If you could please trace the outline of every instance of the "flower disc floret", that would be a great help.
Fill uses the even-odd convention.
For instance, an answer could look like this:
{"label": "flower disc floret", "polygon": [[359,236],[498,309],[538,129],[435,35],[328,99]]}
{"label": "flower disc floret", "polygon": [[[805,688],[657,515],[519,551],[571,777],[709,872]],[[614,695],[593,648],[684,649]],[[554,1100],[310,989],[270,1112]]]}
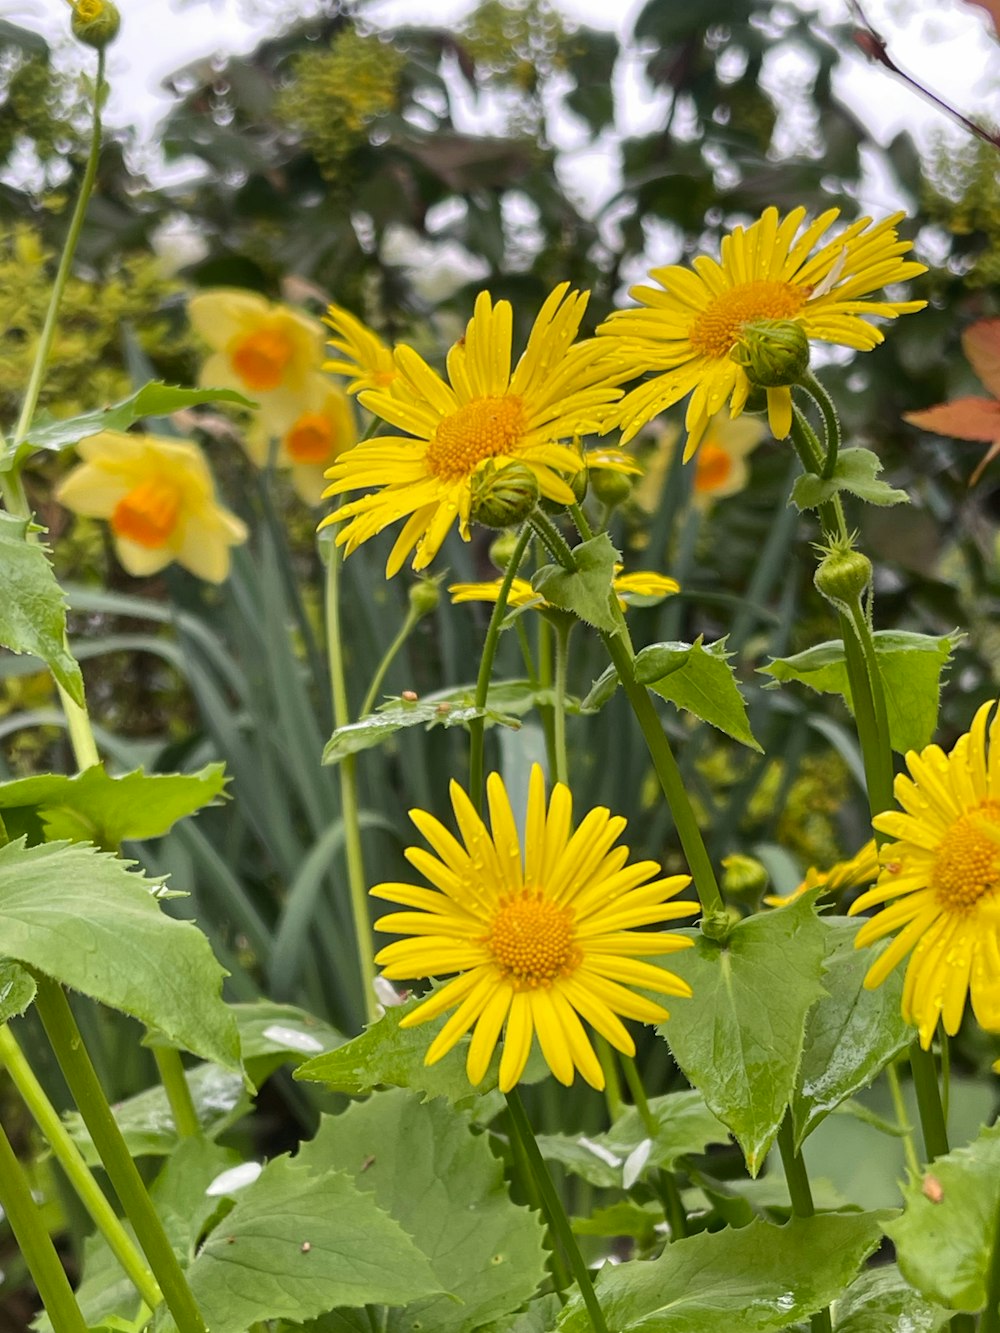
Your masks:
{"label": "flower disc floret", "polygon": [[411,811],[411,819],[432,849],[410,848],[406,857],[431,886],[391,883],[377,885],[371,893],[409,908],[376,921],[377,930],[408,936],[383,948],[376,958],[388,980],[414,980],[458,974],[402,1017],[401,1026],[411,1027],[451,1012],[429,1047],[424,1061],[432,1065],[472,1030],[466,1066],[471,1083],[481,1083],[503,1033],[498,1083],[507,1092],[519,1081],[536,1036],[547,1065],[561,1082],[570,1085],[577,1070],[593,1087],[603,1088],[605,1078],[581,1018],[625,1054],[634,1054],[634,1043],[621,1018],[657,1023],[669,1015],[665,1007],[630,987],[672,996],[690,996],[688,984],[658,964],[643,960],[690,946],[690,938],[645,928],[696,913],[696,903],[671,901],[691,882],[687,876],[656,878],[660,866],[648,860],[628,865],[628,848],[615,846],[626,822],[602,808],[593,809],[573,830],[571,794],[563,784],[556,784],[547,803],[541,769],[535,765],[530,776],[523,851],[504,783],[495,772],[488,780],[489,829],[457,783],[451,785],[452,804],[461,841],[426,811]]}
{"label": "flower disc floret", "polygon": [[969,732],[962,736],[948,755],[935,745],[905,756],[910,776],[897,775],[894,793],[902,809],[875,816],[874,827],[898,840],[881,849],[882,872],[876,885],[857,900],[850,910],[853,914],[879,904],[891,904],[863,924],[856,937],[858,947],[892,935],[892,940],[868,971],[864,984],[870,988],[878,985],[909,954],[903,993],[903,1017],[918,1027],[922,1046],[929,1047],[939,1018],[948,1034],[957,1032],[969,996],[977,1022],[988,1031],[1000,1031],[1000,712],[986,730],[992,702],[978,709]]}

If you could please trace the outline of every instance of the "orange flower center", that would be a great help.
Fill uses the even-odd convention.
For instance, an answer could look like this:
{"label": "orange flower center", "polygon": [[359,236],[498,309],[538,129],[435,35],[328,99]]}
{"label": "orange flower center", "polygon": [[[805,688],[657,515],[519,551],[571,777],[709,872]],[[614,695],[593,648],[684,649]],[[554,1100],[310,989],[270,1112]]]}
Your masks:
{"label": "orange flower center", "polygon": [[158,549],[164,547],[176,528],[182,499],[182,489],[171,481],[159,476],[155,476],[142,481],[125,495],[115,506],[110,519],[111,528],[116,535],[150,549]]}
{"label": "orange flower center", "polygon": [[710,441],[706,441],[701,444],[696,459],[696,468],[694,480],[694,489],[696,493],[713,493],[726,482],[732,471],[732,458],[726,450]]}
{"label": "orange flower center", "polygon": [[279,329],[263,327],[257,329],[240,340],[231,351],[231,360],[236,373],[249,389],[262,392],[276,389],[281,383],[286,366],[293,356],[293,345],[288,336]]}
{"label": "orange flower center", "polygon": [[426,454],[427,467],[432,474],[444,480],[451,480],[471,475],[479,464],[487,459],[511,453],[524,432],[524,417],[522,401],[518,396],[509,395],[504,397],[487,397],[476,399],[443,418],[436,427]]}
{"label": "orange flower center", "polygon": [[573,916],[571,911],[545,898],[541,892],[526,890],[504,899],[488,934],[483,941],[497,965],[518,991],[549,986],[556,978],[573,970],[579,964],[581,952],[574,942]]}
{"label": "orange flower center", "polygon": [[689,332],[689,340],[697,353],[713,359],[724,359],[739,341],[744,324],[763,319],[789,319],[798,314],[805,303],[807,292],[789,283],[772,280],[756,280],[741,284],[717,296],[695,320]]}
{"label": "orange flower center", "polygon": [[321,412],[307,412],[300,416],[285,435],[284,444],[288,454],[296,463],[319,464],[327,461],[334,454],[333,426],[329,418]]}
{"label": "orange flower center", "polygon": [[996,890],[1000,882],[1000,801],[988,800],[981,803],[978,809],[960,817],[951,825],[940,844],[931,877],[931,885],[942,909],[960,911],[973,907],[981,897]]}

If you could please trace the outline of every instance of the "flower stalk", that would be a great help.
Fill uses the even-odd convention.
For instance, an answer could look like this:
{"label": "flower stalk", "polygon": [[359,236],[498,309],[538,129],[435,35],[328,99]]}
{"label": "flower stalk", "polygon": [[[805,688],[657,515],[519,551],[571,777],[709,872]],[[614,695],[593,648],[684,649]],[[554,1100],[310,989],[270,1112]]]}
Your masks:
{"label": "flower stalk", "polygon": [[[776,1138],[785,1175],[793,1212],[796,1217],[808,1218],[816,1214],[808,1174],[803,1157],[795,1149],[790,1111],[786,1113]],[[831,1333],[832,1325],[829,1308],[825,1308],[810,1316],[810,1333]]]}

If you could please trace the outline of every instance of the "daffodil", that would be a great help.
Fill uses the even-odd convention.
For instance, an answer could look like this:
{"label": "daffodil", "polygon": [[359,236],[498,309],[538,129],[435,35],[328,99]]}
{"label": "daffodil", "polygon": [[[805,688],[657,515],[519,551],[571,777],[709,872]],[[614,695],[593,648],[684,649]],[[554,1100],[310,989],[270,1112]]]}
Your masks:
{"label": "daffodil", "polygon": [[1000,712],[986,731],[992,702],[978,709],[969,732],[960,737],[948,755],[935,745],[905,756],[910,777],[900,773],[895,780],[895,796],[903,810],[880,813],[873,820],[874,828],[898,840],[881,848],[882,871],[877,884],[851,905],[851,915],[885,903],[891,904],[862,924],[855,941],[860,948],[891,934],[895,937],[866,973],[865,986],[873,989],[909,954],[902,1001],[903,1018],[917,1027],[922,1047],[929,1048],[939,1017],[948,1035],[958,1031],[968,996],[981,1027],[1000,1032]]}
{"label": "daffodil", "polygon": [[363,390],[390,390],[398,375],[392,349],[370,329],[345,308],[331,303],[324,321],[333,331],[335,336],[327,342],[336,355],[323,363],[323,370],[349,378],[347,393],[356,394]]}
{"label": "daffodil", "polygon": [[626,1055],[634,1054],[634,1042],[620,1017],[656,1024],[670,1015],[661,1004],[628,988],[635,987],[669,996],[690,996],[688,984],[659,965],[641,960],[687,947],[694,941],[675,934],[638,929],[695,914],[695,903],[670,901],[690,883],[688,875],[655,878],[661,869],[653,860],[628,864],[628,848],[614,846],[627,824],[604,808],[592,809],[573,832],[571,791],[556,783],[547,805],[542,771],[536,764],[530,776],[523,850],[506,788],[496,772],[487,782],[490,825],[488,829],[457,782],[451,783],[451,800],[461,841],[427,811],[412,810],[411,819],[432,850],[409,848],[405,856],[432,887],[397,883],[379,884],[371,894],[405,906],[375,922],[377,930],[408,936],[383,948],[376,959],[389,981],[456,976],[403,1018],[400,1026],[411,1027],[454,1010],[427,1050],[426,1064],[437,1062],[472,1028],[466,1071],[472,1084],[481,1083],[503,1031],[499,1078],[501,1090],[513,1089],[522,1074],[535,1036],[550,1070],[569,1086],[577,1069],[594,1088],[604,1087],[604,1074],[580,1018]]}
{"label": "daffodil", "polygon": [[[732,417],[742,413],[752,387],[743,365],[749,332],[754,325],[790,321],[799,325],[806,338],[868,351],[882,341],[882,332],[868,321],[872,317],[890,318],[921,309],[925,302],[864,299],[877,289],[924,273],[924,265],[903,259],[912,243],[899,240],[895,231],[901,212],[877,222],[862,217],[816,248],[840,214],[832,208],[807,224],[805,208],[796,208],[782,220],[772,206],[750,227],[737,227],[722,240],[720,261],[700,255],[689,268],[673,266],[652,270],[650,276],[658,285],[630,289],[641,308],[614,312],[597,331],[613,344],[616,357],[635,375],[651,371],[653,377],[629,392],[622,402],[619,417],[626,443],[644,424],[687,395],[685,461],[695,453],[713,415],[728,402]],[[788,436],[792,419],[791,388],[784,384],[766,389],[769,422],[776,439]]]}
{"label": "daffodil", "polygon": [[620,393],[604,344],[594,340],[574,342],[589,297],[563,283],[548,297],[537,317],[522,356],[511,370],[513,312],[509,303],[480,292],[465,334],[447,354],[447,383],[409,345],[396,346],[393,359],[398,375],[388,390],[370,389],[360,392],[360,402],[377,417],[410,434],[374,437],[342,456],[329,471],[328,497],[373,487],[377,489],[336,509],[324,522],[341,524],[336,540],[349,553],[394,522],[406,520],[388,558],[386,572],[391,578],[412,552],[416,571],[428,566],[456,522],[463,539],[468,540],[474,476],[486,463],[499,470],[517,462],[533,472],[541,495],[566,506],[575,503],[574,493],[561,474],[576,475],[583,462],[578,447],[563,442],[601,429]]}
{"label": "daffodil", "polygon": [[323,332],[321,323],[283,304],[272,303],[256,293],[238,289],[219,288],[200,292],[190,299],[188,310],[193,327],[213,350],[202,367],[199,378],[201,384],[236,389],[257,402],[260,415],[269,427],[293,419],[309,382],[322,366]]}
{"label": "daffodil", "polygon": [[[748,457],[769,433],[760,418],[745,415],[732,420],[726,412],[718,412],[710,420],[694,461],[691,504],[698,510],[707,511],[715,501],[737,494],[745,488],[749,479]],[[644,459],[645,473],[633,492],[636,502],[648,513],[654,513],[660,504],[669,466],[680,439],[681,429],[673,422],[664,426],[650,456]]]}
{"label": "daffodil", "polygon": [[766,895],[763,900],[768,906],[779,907],[792,903],[808,891],[819,888],[826,894],[838,893],[847,889],[860,887],[872,883],[880,874],[880,863],[874,840],[870,840],[851,858],[836,863],[824,872],[813,866],[809,867],[803,880],[787,895]]}
{"label": "daffodil", "polygon": [[[635,602],[647,605],[679,591],[681,586],[675,579],[650,571],[635,571],[625,574],[619,564],[611,584],[622,609]],[[500,577],[491,581],[449,584],[448,591],[454,604],[476,601],[497,602],[503,581]],[[532,587],[528,580],[515,576],[509,589],[507,602],[510,607],[536,606],[540,609],[550,609],[548,604]]]}
{"label": "daffodil", "polygon": [[195,443],[106,430],[81,442],[76,449],[84,461],[66,476],[55,493],[62,504],[79,514],[108,520],[112,531],[116,553],[126,571],[136,577],[152,575],[176,560],[198,577],[214,583],[224,582],[229,572],[231,547],[245,541],[248,533],[242,521],[218,503],[211,474],[201,449]]}
{"label": "daffodil", "polygon": [[289,469],[293,487],[306,504],[317,505],[325,487],[325,471],[341,453],[356,443],[357,433],[351,406],[343,391],[318,373],[308,381],[294,416],[285,423],[270,422],[258,417],[246,435],[246,450],[258,467],[264,467],[270,460],[274,449],[273,463],[276,467]]}

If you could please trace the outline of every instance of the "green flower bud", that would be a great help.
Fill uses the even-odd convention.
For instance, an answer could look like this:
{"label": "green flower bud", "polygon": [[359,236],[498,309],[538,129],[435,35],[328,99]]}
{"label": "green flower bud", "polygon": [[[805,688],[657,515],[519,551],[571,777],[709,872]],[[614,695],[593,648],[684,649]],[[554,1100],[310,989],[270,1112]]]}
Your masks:
{"label": "green flower bud", "polygon": [[499,468],[490,460],[477,469],[471,480],[471,516],[474,521],[491,528],[501,529],[522,523],[535,508],[539,497],[539,488],[537,478],[532,470],[522,463],[514,462]]}
{"label": "green flower bud", "polygon": [[120,28],[120,15],[118,9],[108,0],[71,0],[73,7],[71,27],[74,36],[81,42],[98,50],[104,50],[116,37]]}
{"label": "green flower bud", "polygon": [[739,899],[754,904],[760,899],[769,882],[768,873],[762,863],[752,857],[740,854],[733,854],[722,859],[723,870],[722,887],[727,896]]}
{"label": "green flower bud", "polygon": [[716,909],[712,909],[704,913],[700,924],[702,933],[705,937],[719,944],[725,944],[734,928],[741,920],[741,913],[735,907],[724,907]]}
{"label": "green flower bud", "polygon": [[518,541],[516,533],[506,530],[496,537],[490,545],[488,554],[491,561],[497,569],[504,571],[514,556]]}
{"label": "green flower bud", "polygon": [[[589,470],[582,465],[579,471],[569,476],[561,474],[562,478],[568,485],[573,492],[577,504],[581,504],[586,497],[589,483]],[[544,512],[552,515],[562,513],[568,506],[543,496],[538,503]]]}
{"label": "green flower bud", "polygon": [[595,496],[608,508],[616,508],[628,499],[632,491],[633,477],[607,468],[594,468],[589,475],[589,484]]}
{"label": "green flower bud", "polygon": [[431,614],[436,610],[440,602],[439,579],[435,578],[422,578],[410,586],[408,593],[409,604],[414,613],[421,617]]}
{"label": "green flower bud", "polygon": [[774,388],[798,383],[808,369],[810,356],[808,339],[801,324],[792,320],[759,320],[743,326],[741,340],[731,352],[731,358],[743,367],[752,384],[765,388]]}
{"label": "green flower bud", "polygon": [[839,544],[825,549],[824,556],[814,575],[814,583],[820,594],[839,609],[846,605],[853,605],[871,584],[873,566],[867,556],[849,545]]}

